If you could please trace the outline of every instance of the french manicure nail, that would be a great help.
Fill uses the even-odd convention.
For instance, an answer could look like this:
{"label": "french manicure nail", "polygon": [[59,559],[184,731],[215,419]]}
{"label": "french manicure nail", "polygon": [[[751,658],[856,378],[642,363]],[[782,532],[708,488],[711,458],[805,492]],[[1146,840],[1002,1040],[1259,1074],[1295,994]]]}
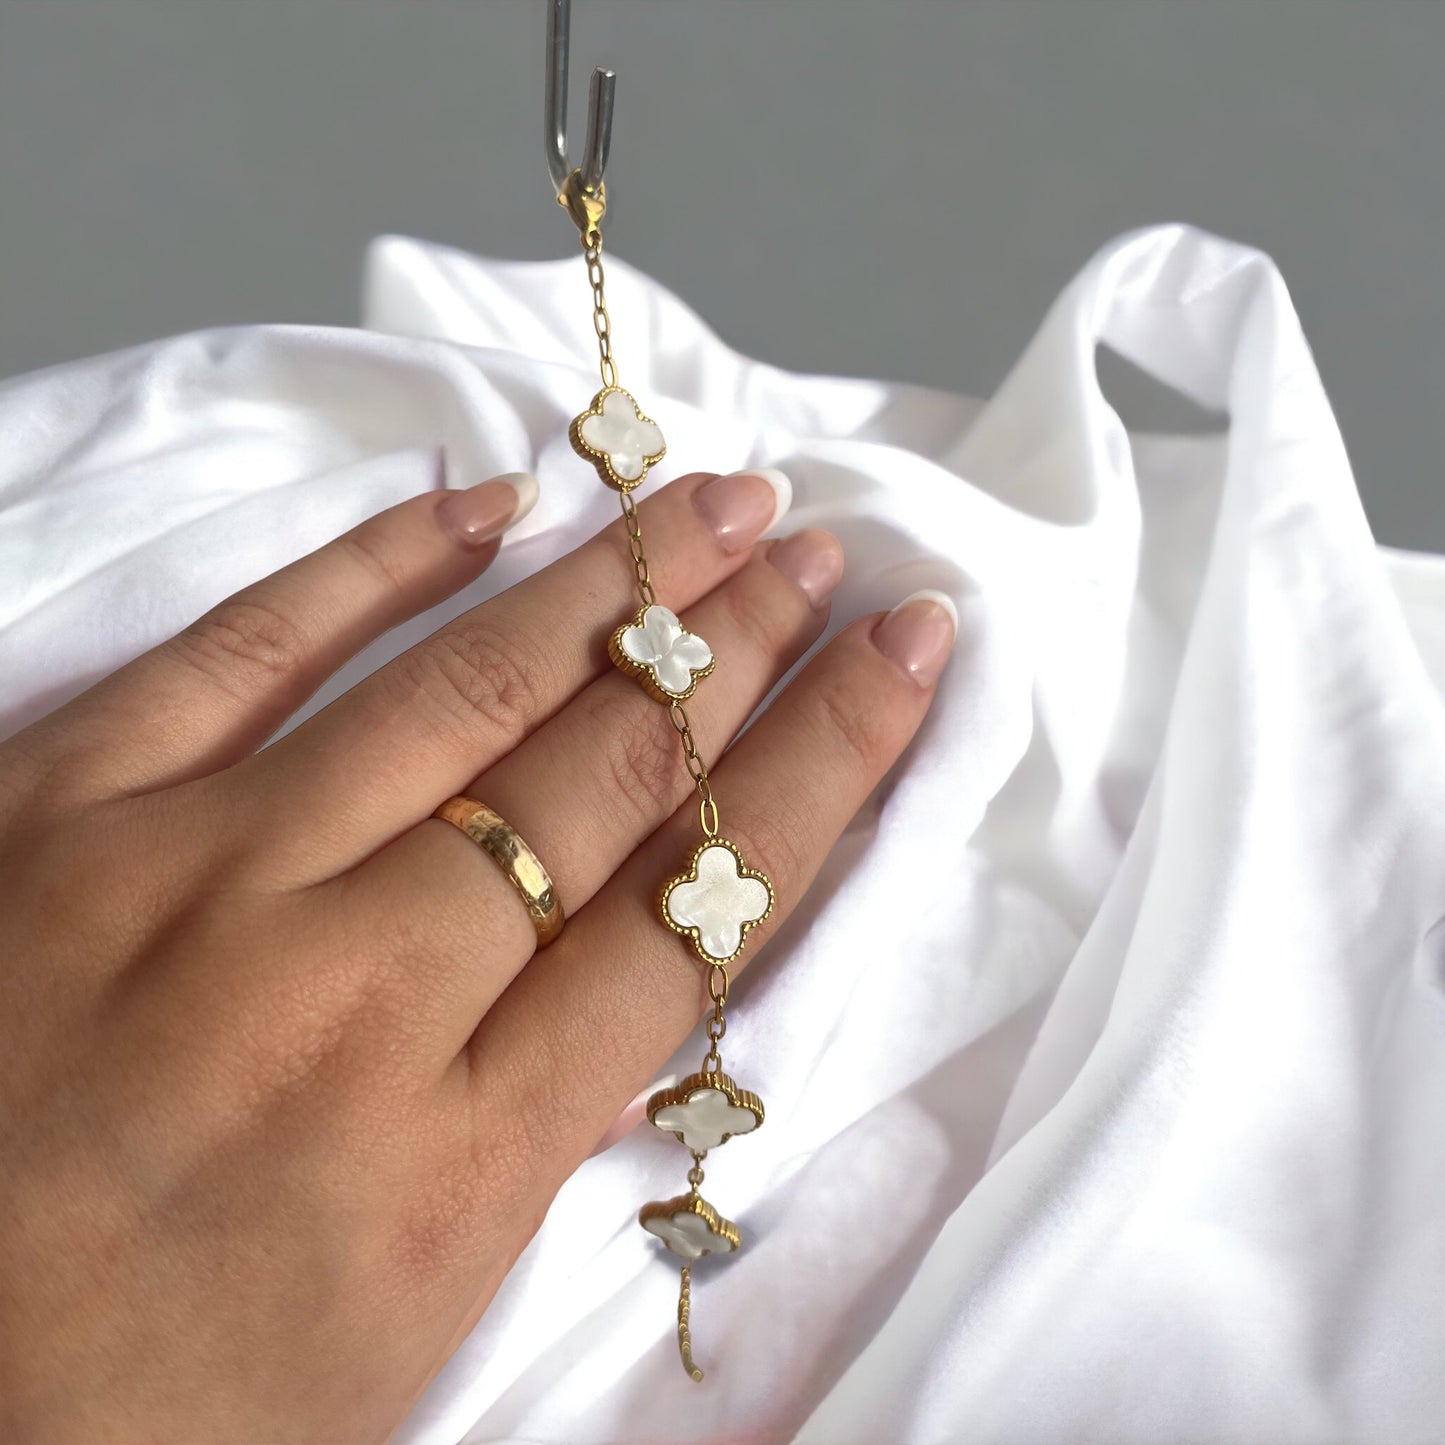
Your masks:
{"label": "french manicure nail", "polygon": [[527,473],[514,471],[463,490],[449,491],[438,505],[436,514],[439,525],[456,541],[465,547],[476,547],[496,538],[528,514],[538,498],[539,486],[536,478]]}
{"label": "french manicure nail", "polygon": [[875,647],[922,687],[931,687],[941,673],[954,643],[958,622],[957,607],[949,596],[934,589],[922,589],[906,598],[876,624],[872,636]]}
{"label": "french manicure nail", "polygon": [[787,511],[792,497],[791,483],[784,473],[774,468],[753,468],[717,477],[700,487],[693,495],[693,504],[724,552],[738,552],[749,546]]}
{"label": "french manicure nail", "polygon": [[815,529],[806,529],[784,538],[773,544],[768,552],[768,561],[800,589],[814,608],[820,607],[832,593],[842,576],[844,561],[842,549],[837,539],[828,532]]}

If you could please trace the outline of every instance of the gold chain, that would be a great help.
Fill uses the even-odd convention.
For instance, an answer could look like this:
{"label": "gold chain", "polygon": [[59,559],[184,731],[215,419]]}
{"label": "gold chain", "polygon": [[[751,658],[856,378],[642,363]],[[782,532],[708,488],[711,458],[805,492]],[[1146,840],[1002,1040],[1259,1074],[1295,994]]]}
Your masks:
{"label": "gold chain", "polygon": [[673,701],[669,707],[669,716],[682,741],[686,766],[693,780],[700,799],[699,809],[702,830],[708,839],[716,838],[718,831],[718,811],[712,792],[706,766],[699,754],[686,711],[681,702]]}
{"label": "gold chain", "polygon": [[725,964],[712,964],[709,971],[708,984],[709,995],[713,1002],[713,1010],[704,1023],[710,1046],[702,1065],[702,1073],[721,1072],[721,1062],[718,1045],[726,1030],[724,1011],[730,978]]}
{"label": "gold chain", "polygon": [[686,1371],[694,1381],[701,1381],[705,1373],[694,1363],[691,1352],[691,1340],[689,1324],[690,1310],[690,1266],[683,1264],[681,1270],[681,1279],[678,1312],[678,1333],[680,1353]]}
{"label": "gold chain", "polygon": [[604,387],[618,386],[618,373],[612,351],[610,319],[605,300],[605,277],[602,259],[602,234],[599,228],[592,226],[581,235],[593,299],[593,323],[598,342],[601,375]]}
{"label": "gold chain", "polygon": [[657,601],[650,577],[649,566],[644,551],[636,505],[630,491],[620,493],[621,507],[627,530],[639,595],[644,605],[652,605]]}
{"label": "gold chain", "polygon": [[[592,295],[594,329],[598,344],[599,367],[604,388],[618,387],[618,371],[612,349],[611,324],[606,302],[600,222],[605,211],[605,195],[583,189],[579,171],[573,171],[559,198],[578,223]],[[701,828],[708,841],[719,837],[719,817],[706,765],[699,751],[688,714],[681,701],[675,698],[669,704],[669,718],[682,743],[685,766],[698,794]],[[707,986],[712,1008],[704,1023],[709,1046],[703,1060],[702,1073],[722,1073],[720,1042],[726,1031],[725,1006],[730,982],[727,965],[710,963]],[[658,604],[641,532],[638,510],[629,487],[621,487],[619,496],[638,593],[644,609]],[[677,1322],[678,1343],[684,1367],[693,1380],[700,1381],[704,1374],[692,1358],[690,1323],[691,1274],[688,1263],[682,1264]],[[693,1163],[687,1174],[693,1200],[699,1200],[704,1176],[702,1165],[707,1150],[693,1151]]]}

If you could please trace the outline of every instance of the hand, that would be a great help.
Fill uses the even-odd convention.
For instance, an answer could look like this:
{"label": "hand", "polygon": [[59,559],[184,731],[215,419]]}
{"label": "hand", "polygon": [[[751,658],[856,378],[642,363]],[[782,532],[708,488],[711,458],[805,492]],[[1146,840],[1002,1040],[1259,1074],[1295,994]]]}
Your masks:
{"label": "hand", "polygon": [[[619,523],[523,583],[459,617],[268,747],[261,746],[334,670],[370,640],[468,584],[496,554],[501,532],[535,485],[526,479],[413,497],[244,591],[0,747],[0,1366],[0,1437],[9,1442],[365,1442],[385,1439],[486,1306],[566,1179],[709,1008],[700,963],[653,913],[657,885],[683,866],[700,837],[696,802],[668,712],[607,661],[606,636],[636,608],[626,537]],[[778,904],[733,968],[751,961],[796,904],[837,836],[919,725],[954,635],[948,611],[926,598],[845,628],[711,770],[727,836],[774,882]],[[671,484],[639,507],[658,596],[712,645],[719,664],[688,705],[703,757],[713,759],[822,628],[843,560],[836,540],[817,530],[759,544],[776,506],[765,477],[697,474]],[[527,911],[499,868],[432,809],[454,793],[482,798],[519,831],[548,867],[569,917],[560,939],[540,953]]]}

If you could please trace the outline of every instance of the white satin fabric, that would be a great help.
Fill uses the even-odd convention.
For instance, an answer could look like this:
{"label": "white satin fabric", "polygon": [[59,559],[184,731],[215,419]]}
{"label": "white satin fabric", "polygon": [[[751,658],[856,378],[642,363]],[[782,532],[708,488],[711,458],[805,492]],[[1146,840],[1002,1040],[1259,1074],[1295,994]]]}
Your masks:
{"label": "white satin fabric", "polygon": [[[849,557],[833,626],[929,585],[957,598],[963,634],[928,723],[779,937],[735,986],[727,1044],[730,1071],[767,1103],[766,1126],[709,1157],[707,1194],[745,1233],[738,1256],[697,1267],[691,1322],[704,1384],[685,1379],[674,1341],[677,1269],[634,1220],[640,1203],[682,1189],[682,1150],[645,1126],[577,1170],[480,1324],[421,1402],[399,1438],[417,1445],[494,1441],[1109,1442],[1419,1442],[1445,1438],[1445,705],[1445,562],[1374,547],[1335,424],[1282,281],[1259,253],[1175,226],[1123,237],[1088,262],[988,403],[893,383],[793,375],[731,352],[680,301],[616,259],[609,263],[610,298],[625,381],[668,434],[665,474],[765,463],[792,476],[796,502],[784,525],[833,528]],[[357,659],[318,703],[451,615],[553,559],[615,515],[615,499],[570,451],[566,425],[596,389],[581,261],[504,264],[397,237],[372,247],[365,331],[276,326],[210,330],[22,377],[0,389],[0,670],[7,729],[43,713],[222,597],[385,505],[431,485],[465,485],[511,469],[536,471],[542,499],[477,586]],[[1094,362],[1100,341],[1229,421],[1216,436],[1129,435],[1099,389]],[[696,1067],[695,1039],[663,1069]]]}

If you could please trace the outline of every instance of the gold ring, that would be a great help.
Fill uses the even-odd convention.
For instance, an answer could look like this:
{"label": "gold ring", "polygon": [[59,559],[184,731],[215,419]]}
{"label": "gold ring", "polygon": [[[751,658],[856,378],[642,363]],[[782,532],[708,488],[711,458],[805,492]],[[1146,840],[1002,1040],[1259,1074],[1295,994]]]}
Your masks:
{"label": "gold ring", "polygon": [[539,858],[512,827],[487,805],[464,795],[447,799],[432,815],[452,824],[464,833],[500,867],[525,903],[535,928],[539,947],[545,947],[560,934],[566,918],[555,888]]}

